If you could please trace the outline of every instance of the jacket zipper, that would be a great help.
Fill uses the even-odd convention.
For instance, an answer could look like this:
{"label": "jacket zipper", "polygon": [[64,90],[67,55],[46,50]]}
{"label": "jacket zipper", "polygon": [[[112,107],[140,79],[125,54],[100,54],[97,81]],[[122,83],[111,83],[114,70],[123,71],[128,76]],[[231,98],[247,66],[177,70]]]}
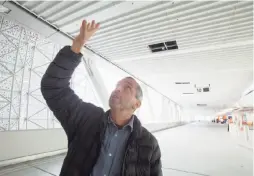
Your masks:
{"label": "jacket zipper", "polygon": [[129,146],[128,146],[126,151],[125,152],[124,159],[123,159],[122,172],[122,176],[124,176],[125,164],[125,160],[127,155],[128,149],[129,151]]}

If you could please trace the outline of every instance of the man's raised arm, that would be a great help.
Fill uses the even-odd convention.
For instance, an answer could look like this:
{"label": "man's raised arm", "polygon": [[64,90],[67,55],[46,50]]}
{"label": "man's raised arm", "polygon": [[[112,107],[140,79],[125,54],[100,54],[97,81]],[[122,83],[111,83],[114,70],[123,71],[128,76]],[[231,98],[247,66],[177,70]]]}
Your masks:
{"label": "man's raised arm", "polygon": [[96,116],[100,116],[103,111],[102,109],[97,107],[92,104],[83,102],[74,92],[70,87],[70,80],[73,73],[75,69],[81,61],[82,55],[80,52],[85,43],[97,30],[99,26],[93,20],[92,24],[83,21],[82,25],[80,29],[80,33],[73,41],[73,46],[66,46],[62,49],[59,52],[53,61],[49,66],[44,75],[41,82],[41,91],[44,98],[47,104],[61,124],[66,132],[69,142],[73,137],[80,124],[84,124],[85,122],[91,115]]}

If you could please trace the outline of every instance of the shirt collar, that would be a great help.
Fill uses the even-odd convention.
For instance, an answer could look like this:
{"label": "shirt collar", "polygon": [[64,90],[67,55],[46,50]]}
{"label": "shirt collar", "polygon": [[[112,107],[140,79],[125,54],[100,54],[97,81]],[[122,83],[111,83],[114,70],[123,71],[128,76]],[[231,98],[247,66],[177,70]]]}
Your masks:
{"label": "shirt collar", "polygon": [[[126,128],[128,125],[131,129],[131,133],[133,130],[134,118],[133,114],[130,120],[123,128]],[[113,125],[117,126],[113,121],[110,115],[108,117],[108,123],[115,124]]]}

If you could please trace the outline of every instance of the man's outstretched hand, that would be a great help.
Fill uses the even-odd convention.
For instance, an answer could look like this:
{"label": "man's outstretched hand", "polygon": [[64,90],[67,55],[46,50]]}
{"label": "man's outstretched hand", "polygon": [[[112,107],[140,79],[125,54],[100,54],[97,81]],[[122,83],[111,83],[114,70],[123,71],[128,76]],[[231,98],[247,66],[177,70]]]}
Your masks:
{"label": "man's outstretched hand", "polygon": [[85,21],[84,19],[80,28],[80,32],[79,34],[73,41],[72,48],[71,46],[72,51],[78,54],[79,54],[81,50],[84,45],[93,35],[99,28],[99,23],[95,23],[94,19],[92,22],[93,23],[87,23],[86,19]]}

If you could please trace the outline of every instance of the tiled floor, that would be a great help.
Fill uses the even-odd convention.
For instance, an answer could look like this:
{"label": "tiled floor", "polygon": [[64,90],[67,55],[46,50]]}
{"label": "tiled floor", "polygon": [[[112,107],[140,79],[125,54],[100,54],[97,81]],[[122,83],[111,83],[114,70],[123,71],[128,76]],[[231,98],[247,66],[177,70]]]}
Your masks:
{"label": "tiled floor", "polygon": [[[238,146],[231,134],[227,132],[227,127],[223,125],[200,123],[191,124],[156,133],[155,134],[160,144],[162,155],[163,172],[165,176],[252,176],[253,168],[253,154],[251,150]],[[38,160],[0,169],[0,175],[9,176],[55,176],[59,174],[64,155],[60,155],[52,157]]]}

